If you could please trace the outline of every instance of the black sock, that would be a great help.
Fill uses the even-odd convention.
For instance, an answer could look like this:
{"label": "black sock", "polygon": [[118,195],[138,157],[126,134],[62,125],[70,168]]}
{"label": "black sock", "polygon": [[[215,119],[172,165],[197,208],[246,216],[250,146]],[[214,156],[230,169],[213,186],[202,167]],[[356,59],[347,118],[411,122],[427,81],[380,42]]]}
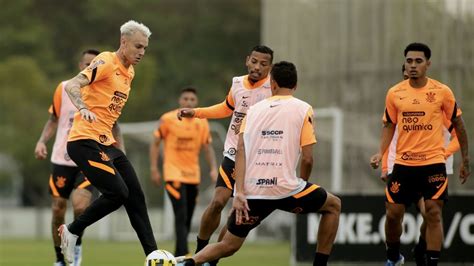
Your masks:
{"label": "black sock", "polygon": [[426,252],[427,258],[427,266],[437,266],[440,256],[440,251],[427,250]]}
{"label": "black sock", "polygon": [[427,246],[426,240],[421,236],[419,238],[418,245],[417,243],[418,250],[425,252],[426,252]]}
{"label": "black sock", "polygon": [[76,245],[79,246],[82,244],[82,240],[83,232],[82,233],[78,235],[78,238],[76,242]]}
{"label": "black sock", "polygon": [[61,252],[61,248],[57,246],[54,246],[56,257],[56,262],[64,262],[64,257],[62,253]]}
{"label": "black sock", "polygon": [[209,241],[210,240],[203,240],[198,237],[197,238],[197,243],[196,252],[194,253],[198,253],[201,250],[206,246],[208,245]]}
{"label": "black sock", "polygon": [[313,266],[326,266],[329,256],[328,254],[325,254],[317,252],[316,251],[313,262]]}
{"label": "black sock", "polygon": [[191,258],[187,259],[185,259],[184,262],[184,266],[194,266],[196,265],[194,260]]}
{"label": "black sock", "polygon": [[399,259],[400,253],[400,242],[388,243],[387,241],[387,249],[386,251],[387,255],[387,259],[391,261],[395,262]]}

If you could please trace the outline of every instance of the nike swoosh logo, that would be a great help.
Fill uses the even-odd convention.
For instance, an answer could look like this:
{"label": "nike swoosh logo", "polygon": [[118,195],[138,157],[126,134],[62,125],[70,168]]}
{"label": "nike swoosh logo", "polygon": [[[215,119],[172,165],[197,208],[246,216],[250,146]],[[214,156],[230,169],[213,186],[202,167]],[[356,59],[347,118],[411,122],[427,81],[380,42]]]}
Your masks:
{"label": "nike swoosh logo", "polygon": [[438,189],[444,184],[439,184],[441,185],[436,186],[437,190]]}
{"label": "nike swoosh logo", "polygon": [[115,74],[118,76],[121,74],[116,72]]}
{"label": "nike swoosh logo", "polygon": [[246,99],[250,97],[248,96],[242,96],[242,99]]}
{"label": "nike swoosh logo", "polygon": [[402,100],[406,98],[408,97],[399,97],[401,101]]}
{"label": "nike swoosh logo", "polygon": [[270,108],[276,107],[280,105],[270,105]]}

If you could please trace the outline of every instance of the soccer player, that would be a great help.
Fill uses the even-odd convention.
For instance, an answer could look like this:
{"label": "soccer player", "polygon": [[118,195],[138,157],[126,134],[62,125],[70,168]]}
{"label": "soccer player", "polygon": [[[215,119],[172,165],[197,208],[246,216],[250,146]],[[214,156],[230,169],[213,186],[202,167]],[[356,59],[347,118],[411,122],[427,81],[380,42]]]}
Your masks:
{"label": "soccer player", "polygon": [[179,118],[184,117],[210,118],[214,119],[227,117],[232,115],[231,122],[228,129],[224,147],[224,158],[220,167],[215,192],[213,198],[203,214],[197,239],[197,252],[207,245],[212,234],[219,225],[222,210],[225,206],[231,196],[234,185],[234,173],[236,148],[238,140],[238,136],[241,123],[244,118],[249,107],[258,102],[271,96],[270,81],[269,72],[271,68],[273,57],[273,52],[269,47],[260,45],[254,47],[246,59],[246,65],[248,70],[248,74],[243,76],[233,77],[232,84],[230,90],[226,98],[222,103],[206,108],[197,108],[193,109],[187,108],[181,109],[178,113]]}
{"label": "soccer player", "polygon": [[386,265],[403,265],[404,259],[399,251],[402,228],[402,221],[405,210],[405,204],[410,204],[421,194],[425,202],[426,222],[427,266],[437,265],[440,255],[443,233],[441,221],[442,208],[447,197],[447,188],[448,182],[445,163],[445,151],[443,131],[444,126],[443,118],[450,120],[454,126],[461,150],[462,160],[460,171],[460,180],[463,185],[470,175],[467,134],[461,115],[461,109],[457,106],[453,93],[449,87],[425,75],[430,65],[431,51],[427,45],[420,43],[411,43],[404,49],[405,65],[410,78],[399,83],[388,91],[386,99],[386,107],[383,119],[384,125],[381,139],[380,152],[371,157],[370,163],[372,167],[377,168],[382,158],[382,155],[387,149],[394,134],[396,124],[398,136],[395,162],[391,176],[387,181],[386,190],[386,219],[385,228],[387,251],[387,260]]}
{"label": "soccer player", "polygon": [[[150,145],[150,159],[151,179],[158,187],[161,183],[161,175],[157,165],[160,152],[159,148],[161,141],[164,141],[164,160],[163,167],[164,179],[166,183],[165,188],[172,204],[175,217],[175,231],[176,237],[175,256],[181,256],[189,253],[187,240],[198,193],[198,186],[200,182],[199,151],[203,150],[210,169],[210,177],[214,183],[217,178],[217,170],[215,156],[211,143],[212,142],[209,125],[207,119],[198,119],[186,118],[179,121],[177,117],[178,108],[161,116],[158,128],[154,132],[154,139]],[[187,87],[182,90],[178,101],[180,108],[191,108],[196,107],[198,100],[196,88],[191,87]]]}
{"label": "soccer player", "polygon": [[[275,64],[271,71],[271,88],[273,96],[254,105],[249,109],[240,130],[236,162],[236,179],[232,212],[227,223],[228,230],[221,241],[206,247],[191,258],[184,259],[184,265],[198,265],[203,262],[230,256],[239,250],[249,232],[256,227],[269,215],[276,209],[297,214],[313,213],[317,212],[322,214],[318,234],[317,247],[313,265],[326,265],[337,232],[339,216],[341,207],[340,199],[317,185],[308,182],[311,173],[313,162],[313,145],[316,141],[313,126],[313,109],[309,104],[292,96],[296,88],[297,82],[297,72],[295,66],[291,63],[283,61]],[[299,176],[295,173],[300,155],[301,159]]]}
{"label": "soccer player", "polygon": [[138,64],[145,54],[151,32],[145,25],[131,20],[127,22],[120,27],[121,36],[119,49],[115,52],[104,52],[98,55],[90,65],[67,83],[65,89],[71,100],[78,110],[75,115],[73,124],[68,139],[67,150],[69,155],[82,171],[91,183],[101,192],[101,196],[93,202],[83,213],[67,226],[63,223],[58,230],[61,237],[61,248],[67,262],[73,263],[73,251],[79,234],[89,226],[123,205],[127,212],[131,224],[137,234],[146,256],[157,248],[149,218],[144,195],[133,167],[125,155],[123,151],[114,146],[115,140],[112,134],[112,127],[119,117],[124,106],[129,97],[131,82],[134,76],[134,65]]}
{"label": "soccer player", "polygon": [[[67,206],[67,201],[72,194],[71,200],[75,217],[81,214],[91,201],[93,187],[78,168],[76,164],[72,161],[67,153],[66,148],[68,133],[72,125],[72,120],[77,109],[71,102],[64,90],[64,86],[67,81],[62,81],[56,88],[53,98],[53,103],[49,110],[50,116],[44,126],[43,130],[35,148],[35,157],[40,160],[46,159],[48,154],[47,144],[52,137],[56,134],[51,157],[52,171],[49,181],[49,191],[52,197],[52,219],[51,224],[53,241],[56,257],[55,266],[66,266],[60,247],[60,239],[57,233],[59,226],[64,223]],[[100,51],[90,49],[82,52],[78,65],[80,71],[86,68]],[[82,234],[80,234],[74,251],[75,261],[75,266],[81,265],[82,256]]]}
{"label": "soccer player", "polygon": [[[452,124],[448,119],[444,118],[444,126],[443,131],[444,135],[446,164],[446,172],[448,177],[453,174],[453,154],[458,151],[460,147]],[[422,266],[426,265],[426,222],[424,201],[420,194],[418,199],[416,201],[418,210],[424,218],[420,227],[420,235],[419,240],[414,249],[413,249],[417,266]],[[397,130],[397,126],[395,126],[395,131],[389,147],[385,152],[382,161],[382,171],[381,178],[385,183],[390,176],[391,176],[396,155],[396,148],[398,136]],[[405,63],[402,66],[402,71],[403,79],[406,80],[409,78],[408,74],[405,68]]]}

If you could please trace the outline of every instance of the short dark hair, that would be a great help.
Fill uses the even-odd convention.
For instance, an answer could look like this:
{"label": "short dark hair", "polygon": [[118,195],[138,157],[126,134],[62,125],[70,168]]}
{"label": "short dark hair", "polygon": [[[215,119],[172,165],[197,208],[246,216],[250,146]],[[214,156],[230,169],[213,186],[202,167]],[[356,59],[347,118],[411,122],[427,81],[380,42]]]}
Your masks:
{"label": "short dark hair", "polygon": [[292,89],[296,87],[297,81],[297,71],[295,66],[292,62],[282,61],[277,63],[272,67],[271,74],[272,79],[277,83],[279,87]]}
{"label": "short dark hair", "polygon": [[411,43],[405,48],[404,52],[404,56],[406,56],[409,51],[416,51],[423,52],[426,58],[427,59],[429,60],[431,56],[431,51],[429,47],[425,44],[421,43],[419,43],[413,42],[415,43]]}
{"label": "short dark hair", "polygon": [[100,52],[98,50],[94,49],[87,49],[83,51],[82,54],[83,55],[87,54],[91,54],[96,55],[96,56],[100,54]]}
{"label": "short dark hair", "polygon": [[180,95],[183,95],[181,94],[189,92],[194,94],[197,95],[197,90],[196,88],[191,86],[186,86],[188,87],[184,87],[181,91]]}
{"label": "short dark hair", "polygon": [[272,62],[273,60],[273,53],[274,53],[272,49],[264,45],[257,45],[252,49],[250,53],[255,52],[253,51],[261,53],[268,54],[271,56],[271,60],[269,61]]}

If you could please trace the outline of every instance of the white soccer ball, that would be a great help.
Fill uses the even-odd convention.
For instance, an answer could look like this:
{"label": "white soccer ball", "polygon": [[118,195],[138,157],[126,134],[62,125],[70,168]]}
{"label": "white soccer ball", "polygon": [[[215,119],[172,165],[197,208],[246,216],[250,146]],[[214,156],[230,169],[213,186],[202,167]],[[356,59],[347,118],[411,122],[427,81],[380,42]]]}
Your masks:
{"label": "white soccer ball", "polygon": [[177,264],[175,257],[169,252],[165,250],[155,250],[147,256],[145,262],[144,266],[176,266]]}

